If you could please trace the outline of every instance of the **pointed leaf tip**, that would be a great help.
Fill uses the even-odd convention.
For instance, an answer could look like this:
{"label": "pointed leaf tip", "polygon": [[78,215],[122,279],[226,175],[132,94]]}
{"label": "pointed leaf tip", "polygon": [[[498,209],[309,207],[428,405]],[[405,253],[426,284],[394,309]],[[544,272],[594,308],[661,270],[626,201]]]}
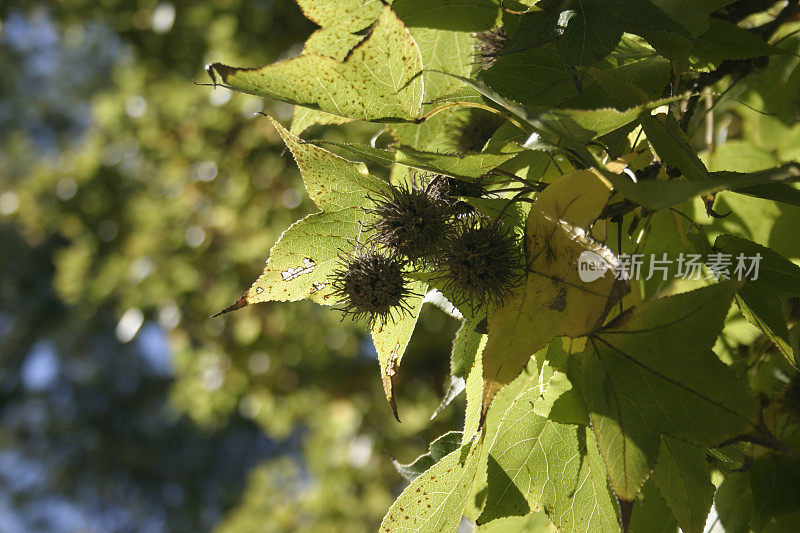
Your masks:
{"label": "pointed leaf tip", "polygon": [[632,512],[634,505],[634,501],[629,501],[618,498],[618,502],[620,510],[620,525],[623,533],[627,533],[629,528],[631,517]]}
{"label": "pointed leaf tip", "polygon": [[213,315],[211,318],[215,318],[233,311],[235,311],[247,306],[249,303],[247,300],[246,295],[241,297],[233,304]]}

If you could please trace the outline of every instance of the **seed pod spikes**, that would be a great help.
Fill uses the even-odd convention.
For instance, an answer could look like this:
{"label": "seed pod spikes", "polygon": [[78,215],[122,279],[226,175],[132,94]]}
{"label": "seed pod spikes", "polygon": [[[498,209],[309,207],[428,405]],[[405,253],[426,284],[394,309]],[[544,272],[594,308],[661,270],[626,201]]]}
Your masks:
{"label": "seed pod spikes", "polygon": [[513,233],[498,222],[481,218],[469,217],[461,220],[443,255],[441,265],[446,272],[441,277],[446,293],[454,295],[457,299],[456,305],[460,306],[466,304],[473,310],[501,304],[510,293],[511,289],[521,276],[523,272],[522,258],[517,240]]}
{"label": "seed pod spikes", "polygon": [[339,266],[332,276],[333,297],[343,306],[341,310],[344,316],[351,315],[356,321],[367,317],[371,325],[378,323],[385,325],[390,319],[394,320],[398,314],[411,313],[412,310],[407,301],[413,294],[404,275],[406,261],[397,257],[390,257],[371,247],[358,246],[353,254],[339,257]]}
{"label": "seed pod spikes", "polygon": [[478,198],[486,196],[488,192],[485,186],[485,179],[479,178],[471,181],[463,180],[442,175],[433,175],[428,184],[428,187],[431,195],[446,201],[454,202],[457,201],[457,197],[467,197]]}
{"label": "seed pod spikes", "polygon": [[434,259],[442,245],[452,233],[452,223],[455,213],[454,205],[431,193],[430,185],[423,188],[411,185],[404,185],[392,187],[389,192],[372,199],[375,203],[375,207],[367,210],[376,215],[375,220],[364,227],[375,231],[374,242],[386,248],[395,254],[405,257],[412,262]]}
{"label": "seed pod spikes", "polygon": [[476,47],[476,62],[478,70],[485,70],[490,68],[504,49],[508,43],[509,37],[503,26],[500,26],[488,31],[476,33],[473,34],[477,40]]}

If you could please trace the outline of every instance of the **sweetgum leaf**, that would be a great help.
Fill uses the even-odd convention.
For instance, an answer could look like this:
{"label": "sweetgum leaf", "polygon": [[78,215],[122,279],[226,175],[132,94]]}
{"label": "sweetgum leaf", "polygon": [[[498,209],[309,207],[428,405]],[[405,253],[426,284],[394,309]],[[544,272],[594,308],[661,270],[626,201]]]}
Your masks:
{"label": "sweetgum leaf", "polygon": [[634,183],[626,176],[619,176],[604,172],[604,175],[624,197],[649,209],[656,210],[679,204],[695,196],[717,192],[723,190],[738,190],[760,185],[788,183],[800,181],[800,167],[794,163],[789,163],[780,167],[767,170],[749,173],[731,172],[724,171],[710,173],[710,178],[690,181],[680,179],[670,180],[650,180]]}
{"label": "sweetgum leaf", "polygon": [[468,497],[476,474],[482,447],[482,439],[462,446],[442,459],[409,485],[392,505],[380,525],[380,532],[391,533],[398,531],[409,531],[429,533],[455,533],[461,520]]}
{"label": "sweetgum leaf", "polygon": [[462,156],[454,154],[435,153],[422,151],[405,146],[399,146],[396,153],[396,162],[401,165],[468,180],[480,177],[492,169],[514,157],[514,153],[497,154],[487,153],[467,154]]}
{"label": "sweetgum leaf", "polygon": [[[432,102],[463,87],[463,82],[455,78],[440,75],[431,71],[439,70],[462,76],[468,76],[473,68],[475,39],[473,32],[491,28],[497,16],[498,6],[489,0],[454,1],[450,0],[397,0],[392,7],[406,25],[420,50],[423,69],[424,102]],[[415,148],[428,150],[452,148],[447,144],[454,130],[463,119],[464,111],[449,109],[435,115],[421,124],[392,124],[391,131],[398,142]],[[425,105],[423,110],[425,114],[435,108],[436,104]]]}
{"label": "sweetgum leaf", "polygon": [[419,50],[408,31],[388,5],[381,14],[368,37],[354,49],[342,63],[331,57],[315,54],[306,54],[256,69],[238,68],[217,63],[209,66],[209,72],[215,82],[218,77],[225,86],[239,91],[275,99],[350,118],[372,121],[399,121],[416,119],[420,112],[423,92],[423,80],[417,76],[422,67]]}
{"label": "sweetgum leaf", "polygon": [[412,289],[414,296],[408,299],[407,304],[412,310],[408,313],[398,313],[396,317],[385,324],[375,323],[372,328],[371,335],[378,357],[381,378],[385,395],[395,417],[399,421],[394,389],[403,355],[414,330],[427,286],[424,282],[413,282]]}
{"label": "sweetgum leaf", "polygon": [[[531,355],[544,346],[555,336],[564,335],[575,337],[583,336],[599,328],[605,315],[626,289],[625,283],[614,278],[613,272],[616,259],[611,251],[587,236],[582,228],[589,225],[600,213],[610,194],[609,186],[591,171],[577,171],[554,182],[539,195],[529,214],[526,230],[526,248],[528,252],[527,274],[513,290],[506,302],[491,313],[488,319],[489,338],[484,353],[484,390],[483,409],[485,413],[498,390],[517,376]],[[581,281],[578,270],[578,257],[587,250],[604,258],[609,268],[601,277],[586,283]]]}
{"label": "sweetgum leaf", "polygon": [[312,144],[303,142],[270,117],[271,122],[286,143],[297,163],[310,197],[323,212],[310,215],[288,228],[272,249],[263,273],[241,298],[224,312],[235,310],[250,304],[271,301],[294,301],[306,298],[325,305],[337,303],[330,300],[331,288],[328,277],[336,270],[339,255],[351,252],[362,234],[362,224],[370,215],[362,210],[371,203],[366,195],[384,190],[387,184],[368,174],[363,163],[350,162]]}
{"label": "sweetgum leaf", "polygon": [[355,209],[346,209],[341,211],[315,213],[307,216],[289,227],[271,250],[264,271],[240,299],[221,313],[235,310],[251,304],[272,301],[295,301],[307,298],[324,305],[331,305],[337,303],[330,300],[332,289],[328,278],[336,271],[339,254],[353,251],[354,244],[360,235],[363,213]]}
{"label": "sweetgum leaf", "polygon": [[615,13],[609,11],[602,1],[579,1],[573,3],[568,15],[562,18],[563,31],[557,41],[560,52],[568,64],[573,66],[582,65],[592,65],[609,54],[621,39],[623,32]]}
{"label": "sweetgum leaf", "polygon": [[591,431],[585,426],[559,424],[536,414],[535,408],[540,392],[538,387],[532,387],[521,393],[504,415],[489,451],[487,502],[478,523],[485,523],[500,517],[512,515],[524,515],[543,508],[560,531],[619,532],[616,503],[607,483],[604,466]]}
{"label": "sweetgum leaf", "polygon": [[657,463],[652,478],[678,522],[682,530],[688,533],[702,533],[713,501],[715,488],[710,479],[710,472],[704,451],[696,446],[666,436],[662,441]]}
{"label": "sweetgum leaf", "polygon": [[385,4],[391,4],[391,1],[373,0],[296,0],[301,9],[306,17],[320,26],[325,27],[332,26],[345,31],[354,32],[364,29],[375,21],[381,14]]}
{"label": "sweetgum leaf", "polygon": [[784,52],[779,48],[770,45],[754,34],[736,25],[718,18],[709,18],[709,29],[697,38],[691,52],[693,58],[700,67],[709,64],[716,65],[727,59],[733,59],[738,60],[771,55]]}
{"label": "sweetgum leaf", "polygon": [[712,446],[755,428],[757,402],[746,386],[709,350],[719,333],[739,283],[718,283],[692,292],[646,302],[625,313],[601,331],[591,336],[586,351],[570,356],[569,377],[584,398],[613,489],[620,500],[632,502],[655,466],[662,435],[669,435],[703,446]]}
{"label": "sweetgum leaf", "polygon": [[275,119],[268,117],[290,150],[300,170],[307,192],[316,205],[324,211],[336,211],[348,208],[364,208],[371,205],[368,195],[377,195],[387,190],[388,184],[370,175],[363,163],[349,161],[313,144],[303,141],[285,129]]}
{"label": "sweetgum leaf", "polygon": [[752,258],[760,255],[758,278],[749,280],[736,296],[736,302],[746,319],[761,329],[791,364],[798,366],[800,363],[793,351],[787,323],[787,318],[783,308],[786,298],[790,296],[800,296],[800,267],[768,248],[742,238],[727,234],[718,236],[714,245],[715,249],[732,256],[734,267],[740,254],[747,258]]}

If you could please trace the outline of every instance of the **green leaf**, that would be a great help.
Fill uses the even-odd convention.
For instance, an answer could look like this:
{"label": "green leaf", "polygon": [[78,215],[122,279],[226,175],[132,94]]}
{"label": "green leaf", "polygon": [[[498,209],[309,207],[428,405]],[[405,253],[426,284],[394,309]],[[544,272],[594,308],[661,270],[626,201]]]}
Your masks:
{"label": "green leaf", "polygon": [[[456,78],[439,75],[433,71],[443,71],[460,76],[468,76],[473,68],[475,38],[471,32],[492,28],[498,11],[497,4],[487,0],[454,1],[450,0],[399,0],[394,3],[393,8],[409,29],[420,50],[422,60],[425,102],[433,102],[444,96],[452,94],[465,85]],[[439,149],[452,150],[453,129],[457,128],[465,118],[466,111],[451,109],[436,114],[421,124],[396,124],[391,126],[391,130],[398,142],[415,148],[431,151]],[[435,108],[435,104],[425,106],[423,110],[426,114]]]}
{"label": "green leaf", "polygon": [[[459,33],[480,31],[492,28],[495,24],[499,13],[498,4],[491,0],[395,0],[393,7],[399,16],[407,26],[412,27],[446,30]],[[439,60],[444,64],[444,57]]]}
{"label": "green leaf", "polygon": [[643,487],[639,497],[634,504],[631,513],[631,517],[628,529],[628,533],[679,533],[678,525],[661,495],[652,480],[648,480]]}
{"label": "green leaf", "polygon": [[296,0],[301,9],[306,17],[322,27],[332,26],[344,31],[355,32],[364,29],[380,16],[383,10],[384,4],[381,0]]}
{"label": "green leaf", "polygon": [[666,501],[682,530],[687,533],[702,533],[713,501],[715,488],[710,479],[710,472],[704,451],[696,446],[670,438],[663,438],[657,462],[653,475],[653,480]]}
{"label": "green leaf", "polygon": [[381,379],[385,395],[395,417],[399,421],[394,389],[403,355],[414,330],[422,304],[427,285],[422,282],[414,282],[411,289],[414,295],[407,300],[408,307],[412,310],[408,313],[403,313],[385,324],[375,323],[371,331],[371,336],[377,353]]}
{"label": "green leaf", "polygon": [[709,15],[713,12],[734,2],[736,0],[648,0],[662,9],[666,14],[674,20],[679,22],[691,35],[695,37],[700,35],[706,31],[709,25]]}
{"label": "green leaf", "polygon": [[285,129],[275,119],[268,117],[293,155],[302,175],[305,186],[310,198],[322,211],[337,211],[348,208],[363,208],[371,205],[367,195],[376,195],[386,190],[388,185],[384,182],[370,175],[364,164],[346,160],[310,143],[303,141]]}
{"label": "green leaf", "polygon": [[579,0],[571,5],[572,9],[561,13],[559,26],[563,27],[563,31],[557,40],[557,46],[567,63],[572,66],[581,65],[591,65],[608,55],[620,41],[623,32],[616,14],[608,10],[604,2]]}
{"label": "green leaf", "polygon": [[477,352],[481,346],[483,335],[475,331],[476,322],[464,320],[456,333],[453,343],[450,361],[450,384],[442,401],[430,419],[437,417],[450,403],[453,399],[465,389],[466,378],[473,366]]}
{"label": "green leaf", "polygon": [[256,69],[237,68],[215,63],[208,68],[213,80],[219,77],[224,85],[235,90],[275,99],[350,118],[375,121],[413,120],[420,114],[423,90],[422,79],[416,76],[422,68],[419,50],[408,31],[390,8],[386,7],[367,38],[351,52],[344,63],[323,55],[307,54]]}
{"label": "green leaf", "polygon": [[480,177],[498,166],[514,157],[514,153],[497,154],[487,153],[468,154],[464,155],[435,153],[420,151],[407,146],[401,146],[397,148],[396,160],[398,164],[421,170],[424,170],[468,180]]}
{"label": "green leaf", "polygon": [[466,406],[463,438],[464,445],[473,437],[480,427],[482,415],[483,383],[483,353],[486,345],[487,335],[481,335],[476,351],[466,377],[466,382],[465,386],[466,394]]}
{"label": "green leaf", "polygon": [[[488,316],[489,337],[484,354],[484,413],[498,390],[517,376],[531,355],[546,345],[554,336],[563,335],[579,338],[599,328],[605,315],[625,290],[625,283],[614,279],[613,270],[617,260],[609,250],[586,235],[582,228],[589,225],[600,213],[610,194],[608,187],[592,171],[578,171],[560,178],[540,193],[529,214],[526,230],[526,248],[529,252],[527,275],[512,291],[507,301]],[[586,283],[582,282],[577,268],[579,255],[592,251],[608,265],[609,269],[598,278]]]}
{"label": "green leaf", "polygon": [[520,103],[527,106],[554,106],[579,94],[570,68],[558,54],[553,43],[544,46],[515,53],[500,55],[492,66],[484,72],[479,80],[485,81],[486,85],[503,97]]}
{"label": "green leaf", "polygon": [[347,123],[352,119],[304,107],[296,106],[293,114],[290,132],[295,135],[300,135],[308,128],[315,125],[339,125]]}
{"label": "green leaf", "polygon": [[[535,405],[535,412],[539,415],[547,418],[552,421],[564,424],[572,424],[589,425],[587,410],[582,398],[573,387],[566,374],[559,372],[555,372],[546,385],[539,399]],[[554,343],[560,342],[557,338]]]}
{"label": "green leaf", "polygon": [[[669,80],[671,72],[669,61],[659,55],[639,37],[629,34],[625,34],[613,53],[596,66],[585,69],[589,73],[593,80],[603,87],[610,97],[615,98],[617,102],[616,106],[622,109],[656,100],[663,96],[665,87]],[[634,87],[638,93],[637,97],[619,100],[618,87],[609,88],[596,76],[598,71],[602,72],[606,78],[627,84]],[[584,77],[584,86],[588,85],[587,81]],[[592,87],[586,87],[587,93]]]}
{"label": "green leaf", "polygon": [[560,531],[591,532],[619,532],[616,503],[608,487],[603,463],[593,436],[586,427],[559,424],[536,414],[534,406],[540,393],[538,387],[532,387],[521,393],[504,415],[489,452],[487,502],[478,522],[483,523],[509,515],[524,515],[543,508]]}
{"label": "green leaf", "polygon": [[339,27],[332,27],[330,28],[321,28],[313,33],[307,40],[304,45],[303,54],[313,54],[322,55],[334,58],[338,61],[344,61],[348,54],[360,43],[364,40],[365,35],[361,34],[353,34],[346,30]]}
{"label": "green leaf", "polygon": [[800,462],[797,458],[775,453],[760,457],[754,464],[750,473],[753,499],[753,511],[752,528],[757,531],[765,530],[772,525],[772,531],[789,531],[796,529],[800,515],[800,485],[798,481],[800,477]]}
{"label": "green leaf", "polygon": [[393,462],[394,466],[403,477],[409,481],[412,481],[418,477],[447,455],[461,447],[461,432],[452,431],[441,436],[432,442],[429,446],[429,451],[421,455],[411,463],[407,464],[402,464],[395,460]]}
{"label": "green leaf", "polygon": [[539,112],[532,112],[529,119],[537,121],[539,126],[544,126],[548,132],[569,137],[578,141],[588,141],[609,133],[634,122],[645,112],[677,100],[680,97],[671,97],[632,107],[622,111],[613,108],[591,109],[556,109]]}
{"label": "green leaf", "polygon": [[731,235],[721,235],[715,240],[715,250],[732,255],[732,274],[737,262],[737,257],[750,258],[759,256],[757,277],[748,281],[736,297],[737,304],[747,320],[761,329],[787,359],[794,365],[800,364],[792,349],[785,312],[783,308],[787,296],[800,296],[800,267],[771,250],[767,248],[742,238]]}
{"label": "green leaf", "polygon": [[328,145],[335,146],[344,150],[357,157],[360,161],[374,163],[388,168],[394,164],[396,156],[394,150],[390,149],[385,149],[373,148],[372,146],[358,143],[345,143],[333,141],[321,140],[311,140],[307,142],[317,145],[323,144]]}
{"label": "green leaf", "polygon": [[654,151],[665,166],[678,168],[688,180],[709,180],[709,172],[694,150],[685,135],[680,129],[676,119],[671,115],[662,115],[652,116],[644,113],[641,118],[642,127],[646,136]]}
{"label": "green leaf", "polygon": [[645,302],[622,315],[600,332],[590,337],[585,351],[570,358],[569,378],[583,396],[615,493],[624,501],[633,501],[655,465],[662,435],[668,435],[704,446],[711,446],[753,428],[757,401],[748,390],[710,350],[720,331],[738,285],[728,281],[684,294]]}
{"label": "green leaf", "polygon": [[337,303],[330,300],[332,289],[328,278],[336,271],[339,254],[351,252],[362,230],[361,222],[364,216],[359,209],[346,209],[341,211],[314,213],[295,223],[286,230],[272,249],[263,272],[240,300],[225,311],[231,311],[251,304],[270,301],[295,301],[307,298],[324,305]]}
{"label": "green leaf", "polygon": [[697,66],[716,65],[727,59],[739,60],[781,53],[782,50],[768,44],[754,34],[734,24],[718,18],[709,18],[709,29],[697,38],[691,52]]}
{"label": "green leaf", "polygon": [[634,183],[627,177],[604,172],[604,175],[624,197],[649,209],[655,210],[679,204],[695,196],[712,193],[728,189],[737,191],[741,189],[758,185],[793,182],[800,181],[800,167],[792,163],[764,171],[749,173],[727,172],[715,172],[710,174],[711,178],[697,181],[671,180],[651,180]]}
{"label": "green leaf", "polygon": [[558,529],[552,524],[547,516],[543,511],[538,513],[531,513],[523,517],[506,517],[496,520],[484,525],[476,526],[475,533],[558,533]]}
{"label": "green leaf", "polygon": [[395,501],[382,521],[380,528],[380,532],[408,531],[430,533],[455,533],[461,520],[476,473],[483,441],[479,439],[449,454],[412,482]]}

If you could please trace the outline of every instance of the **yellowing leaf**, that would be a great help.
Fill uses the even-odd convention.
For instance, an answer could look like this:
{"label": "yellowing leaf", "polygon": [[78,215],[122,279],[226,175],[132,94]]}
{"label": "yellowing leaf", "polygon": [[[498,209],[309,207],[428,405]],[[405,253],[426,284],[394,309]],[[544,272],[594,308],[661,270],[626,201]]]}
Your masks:
{"label": "yellowing leaf", "polygon": [[463,513],[478,467],[483,440],[477,439],[446,456],[408,486],[389,509],[380,526],[380,533],[410,532],[429,533],[455,533],[461,520]]}
{"label": "yellowing leaf", "polygon": [[[528,253],[528,272],[505,303],[488,316],[489,339],[483,356],[484,368],[484,386],[483,409],[484,414],[497,392],[518,375],[532,354],[547,344],[553,337],[563,335],[578,337],[596,330],[611,307],[624,292],[625,283],[615,279],[614,271],[617,261],[612,252],[589,237],[583,228],[599,215],[610,195],[609,184],[590,171],[583,170],[567,175],[552,184],[538,197],[529,214],[526,230],[526,242]],[[584,282],[580,276],[578,266],[582,254],[605,265],[608,269],[598,277]]]}
{"label": "yellowing leaf", "polygon": [[353,32],[361,30],[367,27],[381,14],[384,4],[381,0],[296,0],[305,16],[322,27],[330,26]]}
{"label": "yellowing leaf", "polygon": [[418,117],[421,107],[424,81],[418,77],[413,79],[422,69],[419,49],[404,25],[387,5],[372,29],[370,36],[352,50],[345,61],[341,62],[331,57],[315,54],[306,54],[257,69],[237,68],[217,63],[209,66],[209,73],[215,81],[218,75],[223,84],[234,90],[271,98],[350,118],[375,121],[410,120]]}
{"label": "yellowing leaf", "polygon": [[291,151],[300,170],[307,192],[314,203],[324,211],[336,211],[348,208],[366,207],[369,203],[368,194],[377,194],[386,189],[387,185],[379,179],[369,175],[366,167],[363,163],[351,162],[313,144],[304,142],[288,131],[274,119],[268,117]]}
{"label": "yellowing leaf", "polygon": [[272,249],[263,273],[241,298],[222,313],[232,311],[250,304],[271,301],[295,301],[308,298],[324,305],[331,305],[337,302],[330,301],[331,287],[329,277],[336,269],[339,254],[352,250],[361,232],[360,220],[364,215],[354,208],[340,211],[311,214],[288,228]]}
{"label": "yellowing leaf", "polygon": [[403,355],[415,327],[427,286],[424,282],[415,282],[412,287],[412,292],[416,295],[408,300],[407,304],[411,309],[410,313],[398,314],[394,321],[390,321],[385,324],[376,323],[372,328],[371,335],[378,357],[381,378],[385,395],[395,417],[399,421],[394,392],[394,387]]}

